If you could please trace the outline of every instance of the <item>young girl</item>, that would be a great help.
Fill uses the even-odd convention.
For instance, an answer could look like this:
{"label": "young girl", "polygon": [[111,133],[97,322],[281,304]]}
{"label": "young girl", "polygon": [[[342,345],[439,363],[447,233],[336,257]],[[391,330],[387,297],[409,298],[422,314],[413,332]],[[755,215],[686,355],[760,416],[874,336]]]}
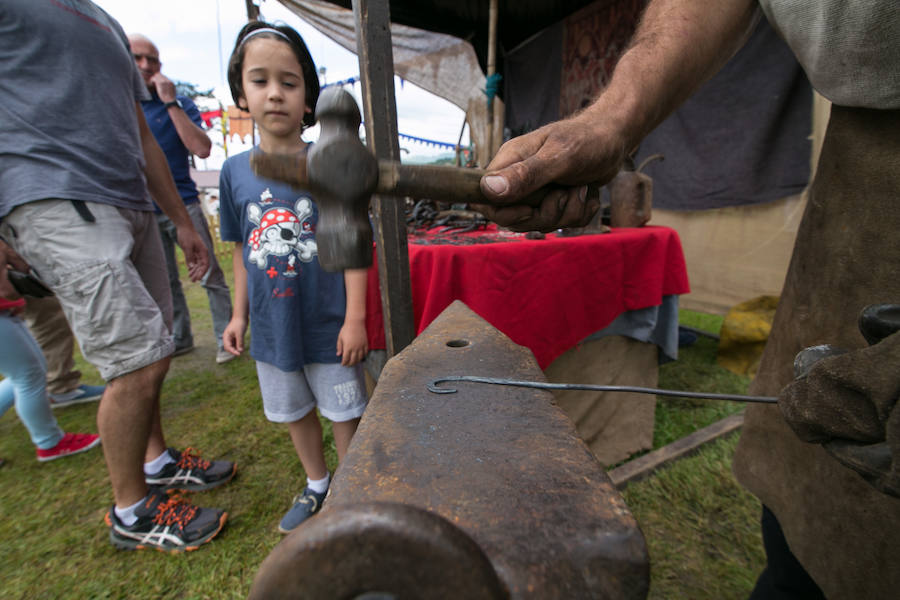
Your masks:
{"label": "young girl", "polygon": [[[250,351],[256,363],[265,416],[271,421],[287,423],[289,434],[309,480],[278,527],[285,534],[319,510],[331,480],[323,455],[321,426],[315,408],[331,421],[339,460],[343,458],[367,402],[359,363],[368,351],[365,324],[365,269],[330,274],[320,269],[314,235],[318,211],[310,194],[277,182],[258,178],[250,169],[248,152],[227,159],[220,175],[220,228],[223,241],[234,241],[233,257],[235,299],[232,318],[224,333],[224,348],[235,355],[242,353],[249,318],[252,323]],[[259,149],[267,153],[293,154],[307,151],[300,132],[314,123],[312,110],[320,93],[315,65],[301,37],[292,28],[251,21],[240,32],[228,65],[228,80],[236,106],[250,113],[257,125],[260,137]]]}
{"label": "young girl", "polygon": [[40,349],[23,322],[17,317],[24,311],[25,299],[9,300],[0,297],[0,347],[0,373],[4,378],[0,383],[0,417],[13,405],[36,447],[37,460],[43,462],[53,460],[89,450],[100,444],[100,437],[95,434],[84,434],[66,433],[60,429],[51,411],[50,401],[46,388],[46,362]]}

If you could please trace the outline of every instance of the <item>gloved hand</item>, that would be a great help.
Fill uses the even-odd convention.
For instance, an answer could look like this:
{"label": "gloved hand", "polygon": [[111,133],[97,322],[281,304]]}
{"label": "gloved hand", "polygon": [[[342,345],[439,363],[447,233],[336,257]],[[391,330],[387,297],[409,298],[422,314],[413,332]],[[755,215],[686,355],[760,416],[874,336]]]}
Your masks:
{"label": "gloved hand", "polygon": [[[869,347],[849,352],[817,349],[826,356],[813,364],[806,373],[784,388],[779,396],[779,405],[786,420],[801,440],[820,444],[840,462],[858,473],[878,490],[900,498],[900,410],[897,405],[900,394],[900,331]],[[808,349],[797,357],[802,363],[803,353],[809,353],[814,349]]]}

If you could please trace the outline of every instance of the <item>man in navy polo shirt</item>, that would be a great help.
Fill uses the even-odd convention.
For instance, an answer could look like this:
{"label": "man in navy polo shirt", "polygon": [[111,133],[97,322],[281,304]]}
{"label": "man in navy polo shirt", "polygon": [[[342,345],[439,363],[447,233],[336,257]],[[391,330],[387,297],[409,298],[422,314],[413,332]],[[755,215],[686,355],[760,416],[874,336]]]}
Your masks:
{"label": "man in navy polo shirt", "polygon": [[[148,125],[167,158],[175,183],[195,227],[206,245],[210,260],[209,269],[200,282],[207,292],[217,346],[216,362],[221,364],[236,357],[223,349],[222,334],[230,319],[232,308],[229,289],[222,270],[215,257],[213,244],[199,198],[196,186],[190,175],[190,153],[204,159],[210,155],[211,141],[202,128],[200,113],[191,99],[176,94],[174,83],[162,74],[158,50],[151,40],[140,34],[130,34],[128,38],[136,64],[151,95],[151,99],[141,102]],[[174,306],[174,320],[173,335],[176,347],[173,357],[188,352],[194,348],[189,312],[179,277],[177,262],[175,257],[176,231],[171,221],[157,207],[157,219],[165,253]]]}

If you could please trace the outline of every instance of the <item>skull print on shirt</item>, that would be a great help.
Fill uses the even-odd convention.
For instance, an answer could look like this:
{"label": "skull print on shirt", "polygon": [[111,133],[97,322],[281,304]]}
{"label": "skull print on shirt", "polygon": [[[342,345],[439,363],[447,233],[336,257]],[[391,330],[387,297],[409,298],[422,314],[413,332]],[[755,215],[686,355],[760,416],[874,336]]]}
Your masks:
{"label": "skull print on shirt", "polygon": [[296,258],[304,262],[310,262],[317,253],[317,247],[314,237],[314,227],[311,219],[313,212],[311,200],[303,195],[295,203],[293,209],[283,206],[273,205],[271,194],[267,188],[260,196],[260,203],[248,203],[247,208],[248,219],[257,226],[251,231],[248,241],[250,246],[248,260],[261,269],[266,269],[269,256],[282,257],[290,255],[288,262],[293,272]]}

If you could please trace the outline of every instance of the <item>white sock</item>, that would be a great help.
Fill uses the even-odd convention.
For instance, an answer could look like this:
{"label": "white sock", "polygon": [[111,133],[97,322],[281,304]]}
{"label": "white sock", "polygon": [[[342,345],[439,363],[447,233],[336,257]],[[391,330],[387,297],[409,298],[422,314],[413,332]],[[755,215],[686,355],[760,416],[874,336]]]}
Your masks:
{"label": "white sock", "polygon": [[168,451],[166,449],[162,454],[152,461],[144,463],[144,471],[146,475],[157,473],[167,464],[175,462]]}
{"label": "white sock", "polygon": [[324,478],[317,480],[307,479],[307,485],[309,489],[315,492],[320,494],[326,492],[329,486],[330,480],[330,474],[326,472],[326,476]]}
{"label": "white sock", "polygon": [[135,511],[146,499],[145,497],[134,504],[124,508],[114,507],[115,514],[119,521],[123,523],[126,526],[131,526],[136,522],[137,518]]}

